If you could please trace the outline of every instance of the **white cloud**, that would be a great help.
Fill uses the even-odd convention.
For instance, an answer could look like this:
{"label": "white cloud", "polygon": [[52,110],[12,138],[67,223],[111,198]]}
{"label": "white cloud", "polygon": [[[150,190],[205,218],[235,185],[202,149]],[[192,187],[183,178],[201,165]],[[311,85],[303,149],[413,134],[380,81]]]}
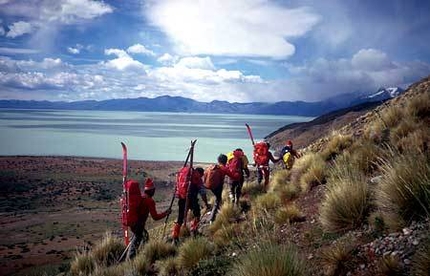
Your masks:
{"label": "white cloud", "polygon": [[362,49],[355,54],[349,59],[330,60],[321,58],[301,66],[289,66],[288,68],[291,74],[290,78],[286,80],[275,81],[271,89],[275,92],[274,96],[279,99],[283,98],[307,100],[312,101],[318,100],[344,93],[359,92],[372,92],[381,87],[392,86],[398,86],[405,87],[414,82],[426,76],[430,73],[430,64],[421,62],[415,62],[403,63],[392,61],[384,52],[374,49]]}
{"label": "white cloud", "polygon": [[171,65],[177,61],[179,59],[176,57],[174,57],[168,53],[165,53],[157,59],[158,62],[164,65]]}
{"label": "white cloud", "polygon": [[183,67],[193,69],[197,69],[214,70],[215,68],[210,58],[208,57],[203,58],[197,57],[185,57],[180,59],[176,66],[181,67]]}
{"label": "white cloud", "polygon": [[32,33],[32,32],[34,29],[32,25],[32,24],[22,21],[18,21],[9,26],[9,32],[7,32],[6,37],[14,38],[16,37],[23,36],[21,35]]}
{"label": "white cloud", "polygon": [[144,45],[139,44],[135,44],[131,46],[127,49],[127,51],[128,53],[133,54],[142,54],[151,56],[155,56],[155,53],[151,50],[147,49]]}
{"label": "white cloud", "polygon": [[0,36],[6,35],[4,34],[6,33],[4,27],[2,26],[0,26]]}
{"label": "white cloud", "polygon": [[129,56],[126,51],[119,49],[106,49],[105,52],[106,55],[115,55],[118,57],[116,58],[103,63],[106,67],[111,68],[113,68],[120,71],[129,70],[134,70],[136,69],[140,71],[145,71],[145,70],[147,66]]}
{"label": "white cloud", "polygon": [[232,1],[228,0],[210,1],[178,0],[152,0],[147,6],[147,15],[152,23],[167,34],[175,44],[177,52],[183,55],[202,55],[269,57],[279,59],[287,58],[295,53],[295,47],[286,39],[303,35],[311,30],[318,21],[320,17],[307,8],[288,9],[272,1],[262,0],[240,0]]}
{"label": "white cloud", "polygon": [[39,12],[41,20],[45,21],[50,22],[56,21],[65,24],[73,24],[78,22],[82,20],[87,20],[95,18],[100,16],[104,14],[114,12],[111,6],[105,3],[100,1],[82,0],[62,0],[60,1],[44,1],[40,8]]}
{"label": "white cloud", "polygon": [[37,54],[39,51],[35,49],[16,48],[1,47],[0,48],[0,54]]}
{"label": "white cloud", "polygon": [[80,53],[80,49],[71,47],[67,47],[67,51],[72,54],[78,54]]}

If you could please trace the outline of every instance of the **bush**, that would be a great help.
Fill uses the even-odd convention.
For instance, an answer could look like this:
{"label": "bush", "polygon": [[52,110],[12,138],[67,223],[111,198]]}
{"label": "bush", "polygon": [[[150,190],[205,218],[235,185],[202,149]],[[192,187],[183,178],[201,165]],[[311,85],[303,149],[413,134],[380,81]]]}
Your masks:
{"label": "bush", "polygon": [[106,233],[101,242],[94,247],[91,251],[91,253],[97,263],[104,266],[108,266],[113,264],[117,262],[118,258],[120,257],[123,252],[125,248],[121,240],[112,236],[109,232]]}
{"label": "bush", "polygon": [[178,251],[177,263],[178,267],[184,270],[184,271],[188,271],[192,269],[200,260],[205,259],[209,257],[213,251],[214,247],[207,239],[202,237],[199,237],[194,239],[187,239],[180,247]]}
{"label": "bush", "polygon": [[311,188],[321,184],[325,183],[326,179],[326,172],[327,170],[326,165],[324,160],[320,154],[316,154],[311,156],[313,157],[310,159],[310,165],[306,171],[304,172],[300,178],[300,184],[302,192],[308,192]]}
{"label": "bush", "polygon": [[273,193],[267,193],[259,196],[255,199],[255,209],[254,209],[257,214],[257,215],[261,215],[262,212],[266,212],[277,209],[278,208],[282,205],[280,198],[277,194]]}
{"label": "bush", "polygon": [[161,240],[151,240],[150,242],[146,244],[143,250],[143,254],[149,263],[153,263],[157,260],[163,259],[168,257],[171,256],[175,255],[176,251],[176,247],[173,245],[169,243],[167,243]]}
{"label": "bush", "polygon": [[294,220],[301,216],[300,210],[298,209],[296,205],[292,204],[290,204],[286,206],[281,208],[276,211],[274,219],[277,224],[282,225],[286,223],[289,223]]}
{"label": "bush", "polygon": [[171,257],[160,261],[156,262],[156,268],[158,269],[159,273],[159,275],[164,276],[173,276],[180,275],[180,272],[175,258]]}
{"label": "bush", "polygon": [[306,275],[306,265],[300,258],[295,248],[291,245],[285,246],[270,243],[261,245],[247,253],[236,262],[228,275],[243,276],[259,275],[260,276],[271,276],[276,275],[295,276]]}
{"label": "bush", "polygon": [[366,175],[370,175],[373,171],[374,172],[377,167],[378,162],[379,158],[383,157],[383,153],[382,149],[373,142],[367,139],[361,139],[356,142],[351,146],[349,150],[344,153],[344,161],[347,162],[352,163],[354,167],[355,167]]}
{"label": "bush", "polygon": [[430,239],[428,236],[421,244],[421,248],[416,252],[412,260],[412,269],[413,275],[420,276],[428,276],[430,271]]}
{"label": "bush", "polygon": [[321,205],[320,212],[320,220],[324,229],[330,232],[339,232],[353,229],[361,225],[364,221],[370,209],[370,204],[368,186],[363,174],[349,164],[344,162],[336,162],[330,172],[331,175],[328,181],[326,193]]}
{"label": "bush", "polygon": [[325,249],[320,253],[321,261],[325,271],[325,275],[335,276],[340,275],[344,275],[353,268],[352,257],[353,246],[345,241],[338,241],[329,248]]}
{"label": "bush", "polygon": [[71,275],[77,276],[82,275],[89,275],[95,270],[96,264],[94,257],[86,251],[82,251],[80,252],[78,251],[75,255],[71,263],[70,271]]}
{"label": "bush", "polygon": [[352,137],[349,135],[345,135],[337,133],[335,133],[331,135],[330,140],[329,140],[321,154],[325,161],[326,160],[334,160],[335,158],[352,144]]}
{"label": "bush", "polygon": [[409,100],[406,106],[406,112],[410,115],[415,117],[418,119],[428,118],[430,115],[430,93],[426,92],[421,94]]}
{"label": "bush", "polygon": [[384,161],[381,169],[383,176],[376,188],[376,201],[381,211],[400,216],[405,221],[420,220],[430,215],[430,165],[428,157],[420,153],[409,152],[403,155],[397,153],[393,153],[392,157]]}
{"label": "bush", "polygon": [[240,214],[239,209],[234,206],[235,205],[230,202],[225,202],[221,207],[219,211],[213,224],[210,225],[209,230],[212,234],[216,232],[223,227],[227,226],[233,222],[237,221],[238,218]]}

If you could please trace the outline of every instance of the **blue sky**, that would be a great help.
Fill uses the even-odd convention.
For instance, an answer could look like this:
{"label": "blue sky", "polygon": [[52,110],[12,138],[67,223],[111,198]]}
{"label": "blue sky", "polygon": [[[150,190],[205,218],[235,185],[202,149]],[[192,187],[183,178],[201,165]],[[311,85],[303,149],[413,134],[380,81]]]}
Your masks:
{"label": "blue sky", "polygon": [[399,86],[404,87],[430,74],[430,1],[406,0],[300,0],[199,0],[95,1],[81,0],[0,0],[0,99],[51,100],[59,101],[100,100],[116,98],[155,97],[165,95],[188,97],[199,101],[226,100],[231,102],[274,101],[315,101],[349,92],[372,91],[385,86]]}

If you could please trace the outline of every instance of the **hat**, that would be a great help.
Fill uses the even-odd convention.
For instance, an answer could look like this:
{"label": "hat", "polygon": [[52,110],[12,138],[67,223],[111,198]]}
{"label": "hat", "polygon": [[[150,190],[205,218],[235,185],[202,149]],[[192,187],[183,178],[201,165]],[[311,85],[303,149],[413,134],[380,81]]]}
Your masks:
{"label": "hat", "polygon": [[288,140],[286,143],[287,146],[292,146],[293,145],[291,140]]}
{"label": "hat", "polygon": [[147,178],[147,179],[144,186],[144,191],[152,190],[155,189],[154,183],[153,182],[151,178]]}

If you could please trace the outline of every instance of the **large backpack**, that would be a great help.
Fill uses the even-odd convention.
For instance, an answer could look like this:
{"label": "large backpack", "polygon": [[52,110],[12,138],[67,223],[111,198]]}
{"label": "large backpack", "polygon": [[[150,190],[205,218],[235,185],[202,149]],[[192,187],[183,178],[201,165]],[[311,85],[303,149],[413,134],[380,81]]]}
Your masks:
{"label": "large backpack", "polygon": [[242,159],[243,153],[242,151],[234,150],[231,155],[232,156],[229,160],[228,158],[227,165],[228,169],[232,172],[236,172],[242,175],[243,164]]}
{"label": "large backpack", "polygon": [[122,215],[122,224],[125,226],[132,226],[136,224],[139,218],[139,209],[142,201],[142,197],[138,182],[134,180],[128,180],[125,184],[125,191],[126,191],[123,195],[121,199]]}
{"label": "large backpack", "polygon": [[176,184],[177,185],[176,190],[176,195],[178,198],[185,199],[187,195],[189,182],[190,172],[190,167],[186,166],[186,167],[181,168],[179,172],[177,173]]}
{"label": "large backpack", "polygon": [[267,165],[269,161],[269,151],[268,146],[266,142],[259,142],[254,145],[254,147],[253,156],[254,160],[257,165]]}
{"label": "large backpack", "polygon": [[181,169],[177,174],[176,185],[177,185],[176,190],[176,195],[178,198],[185,199],[187,195],[190,183],[192,185],[201,185],[201,177],[197,170],[192,169],[192,176],[190,173],[190,167],[187,166],[182,168]]}
{"label": "large backpack", "polygon": [[295,159],[295,158],[291,152],[289,151],[287,151],[283,156],[283,161],[286,169],[291,169],[294,163]]}
{"label": "large backpack", "polygon": [[214,164],[206,168],[204,174],[204,186],[208,189],[214,189],[220,185],[224,180],[223,181],[223,176],[224,176],[219,165]]}

